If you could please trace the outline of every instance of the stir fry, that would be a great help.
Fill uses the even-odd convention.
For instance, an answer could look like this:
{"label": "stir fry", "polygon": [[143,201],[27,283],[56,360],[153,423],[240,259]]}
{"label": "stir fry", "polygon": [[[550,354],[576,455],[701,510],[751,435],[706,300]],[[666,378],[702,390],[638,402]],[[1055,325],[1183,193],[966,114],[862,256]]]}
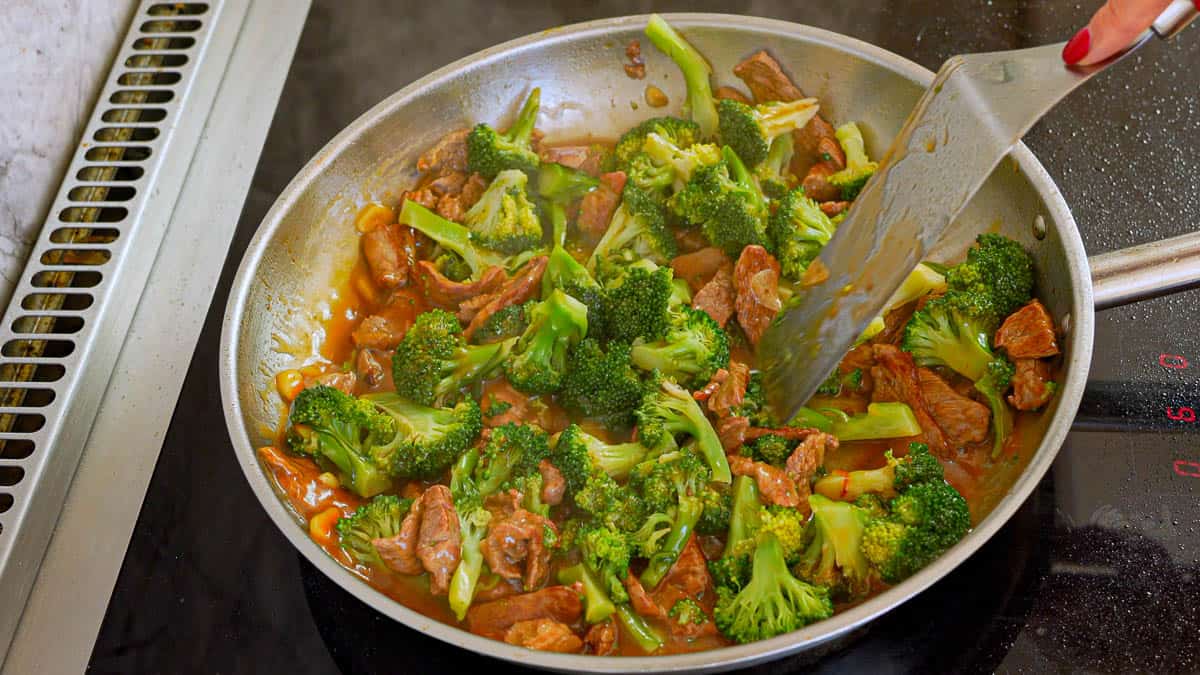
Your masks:
{"label": "stir fry", "polygon": [[778,419],[768,405],[755,364],[755,346],[782,307],[802,293],[814,260],[876,168],[855,122],[832,126],[764,50],[732,69],[750,91],[711,89],[709,64],[676,30],[654,16],[645,35],[678,65],[687,83],[687,118],[647,118],[611,144],[551,146],[537,132],[540,92],[534,88],[506,130],[482,124],[450,134],[420,156],[421,181],[394,206],[371,204],[358,217],[362,253],[328,328],[323,360],[276,378],[289,412],[276,446],[261,449],[262,459],[317,541],[340,562],[411,608],[480,635],[534,649],[604,655],[678,653],[766,639],[823,620],[914,574],[960,540],[985,510],[986,477],[1021,453],[1023,421],[1051,401],[1057,344],[1053,320],[1034,295],[1033,261],[1016,241],[984,234],[957,264],[929,261],[918,266],[806,408],[792,419]]}

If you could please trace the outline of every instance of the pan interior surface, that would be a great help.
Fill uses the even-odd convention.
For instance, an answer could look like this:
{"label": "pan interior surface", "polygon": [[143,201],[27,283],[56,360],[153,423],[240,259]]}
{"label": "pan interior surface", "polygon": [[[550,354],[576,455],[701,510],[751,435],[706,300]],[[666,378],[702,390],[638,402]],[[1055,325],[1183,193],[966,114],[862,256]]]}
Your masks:
{"label": "pan interior surface", "polygon": [[[981,231],[1000,232],[1023,243],[1036,259],[1038,295],[1066,331],[1061,391],[1041,418],[1043,440],[1008,471],[1012,486],[971,534],[919,574],[858,606],[796,632],[760,642],[685,655],[654,657],[601,657],[534,652],[477,636],[418,614],[382,594],[339,565],[310,540],[298,516],[288,506],[260,465],[254,449],[272,442],[284,407],[273,386],[274,373],[314,361],[323,338],[322,323],[333,312],[329,292],[343,283],[357,254],[356,211],[370,201],[396,205],[402,192],[416,181],[416,157],[445,133],[481,121],[504,125],[530,87],[541,86],[542,112],[537,125],[549,142],[585,139],[584,128],[596,138],[611,138],[647,117],[681,113],[685,82],[673,64],[645,42],[641,32],[647,17],[626,17],[552,30],[495,47],[441,69],[403,89],[371,109],[322,149],[282,192],[246,252],[227,307],[222,337],[221,384],[227,423],[241,466],[265,509],[297,549],[332,579],[379,611],[415,629],[479,653],[548,669],[601,672],[718,670],[742,666],[813,647],[848,633],[933,583],[973,552],[1016,511],[1048,468],[1066,434],[1083,389],[1090,360],[1093,309],[1085,256],[1071,214],[1047,174],[1022,144],[1002,162],[929,258],[955,262]],[[714,84],[739,86],[731,66],[760,48],[773,53],[807,95],[817,97],[828,120],[859,122],[872,155],[882,154],[933,75],[915,64],[857,40],[796,24],[737,16],[682,14],[667,17],[714,65]],[[642,37],[648,76],[642,81],[628,78],[621,67],[626,43]],[[644,102],[648,84],[662,89],[671,103],[654,109]]]}

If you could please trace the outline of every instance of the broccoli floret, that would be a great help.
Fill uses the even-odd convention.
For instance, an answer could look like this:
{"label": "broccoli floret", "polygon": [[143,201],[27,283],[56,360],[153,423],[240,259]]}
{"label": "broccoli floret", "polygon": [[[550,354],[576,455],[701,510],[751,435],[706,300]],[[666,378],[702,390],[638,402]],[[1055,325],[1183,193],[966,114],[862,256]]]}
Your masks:
{"label": "broccoli floret", "polygon": [[987,372],[988,366],[996,357],[989,346],[994,324],[987,318],[956,308],[952,292],[928,302],[912,316],[905,328],[901,345],[904,350],[910,352],[918,365],[947,367],[974,381],[981,379]]}
{"label": "broccoli floret", "polygon": [[779,541],[784,558],[790,565],[799,560],[802,549],[806,541],[805,533],[807,517],[798,509],[772,505],[762,510],[760,525],[755,538],[760,538],[769,533],[774,535]]}
{"label": "broccoli floret", "polygon": [[559,584],[569,585],[577,583],[582,584],[584,591],[585,621],[591,624],[605,620],[614,615],[625,631],[646,653],[653,653],[665,644],[652,627],[626,603],[614,604],[605,591],[604,585],[588,568],[583,562],[559,571],[557,577]]}
{"label": "broccoli floret", "polygon": [[480,452],[478,463],[474,471],[473,478],[481,496],[485,497],[501,489],[514,486],[512,480],[537,472],[540,461],[549,457],[550,453],[547,436],[541,429],[533,425],[521,425],[509,423],[492,429],[490,436]]}
{"label": "broccoli floret", "polygon": [[598,179],[582,171],[556,163],[544,163],[539,167],[537,183],[538,195],[542,198],[558,204],[568,204],[583,196],[598,187],[599,183]]}
{"label": "broccoli floret", "polygon": [[574,494],[574,502],[577,508],[584,513],[590,522],[621,531],[636,531],[645,518],[646,511],[643,501],[638,495],[628,488],[619,484],[607,474],[597,469],[589,474],[583,487]]}
{"label": "broccoli floret", "polygon": [[835,593],[852,598],[861,597],[870,591],[871,567],[862,550],[863,533],[870,519],[869,512],[848,502],[832,500],[818,494],[808,497],[813,516],[805,534],[806,544],[797,567],[798,574],[811,583],[831,588]]}
{"label": "broccoli floret", "polygon": [[415,478],[434,478],[451,465],[473,442],[481,429],[481,413],[478,404],[468,397],[452,408],[433,408],[413,402],[394,393],[382,393],[363,396],[394,420],[396,432],[389,442],[376,445],[371,449],[371,456],[377,465],[384,467],[395,476]]}
{"label": "broccoli floret", "polygon": [[763,511],[754,479],[748,476],[738,476],[732,483],[732,509],[726,539],[726,546],[721,558],[709,561],[708,566],[716,588],[723,588],[736,593],[742,589],[749,580],[751,569],[751,555],[755,546],[755,536],[761,525]]}
{"label": "broccoli floret", "polygon": [[587,306],[588,334],[594,337],[601,337],[605,334],[604,323],[605,316],[603,290],[585,266],[564,248],[566,217],[563,205],[551,201],[547,208],[553,227],[553,247],[548,257],[547,266],[542,278],[542,298],[547,299],[557,288]]}
{"label": "broccoli floret", "polygon": [[795,179],[789,169],[794,153],[794,134],[783,134],[773,140],[765,160],[755,168],[754,172],[762,193],[772,200],[780,200],[790,191]]}
{"label": "broccoli floret", "polygon": [[293,402],[289,417],[288,445],[294,452],[311,456],[334,467],[341,474],[342,482],[362,497],[371,497],[391,488],[391,480],[385,468],[371,460],[371,449],[377,443],[389,440],[395,435],[396,429],[391,419],[377,411],[372,404],[344,393],[332,387],[322,385],[303,389]]}
{"label": "broccoli floret", "polygon": [[740,591],[735,592],[726,587],[718,588],[718,600],[714,609],[714,620],[719,630],[727,637],[742,644],[768,638],[794,630],[832,615],[833,609],[828,590],[796,579],[788,569],[778,539],[772,534],[761,538],[754,552],[750,579]]}
{"label": "broccoli floret", "polygon": [[836,230],[828,216],[823,213],[815,201],[805,195],[802,188],[796,188],[785,195],[769,221],[768,233],[784,277],[799,282],[811,261],[817,257],[823,246],[829,242]]}
{"label": "broccoli floret", "polygon": [[375,539],[392,537],[399,533],[402,522],[410,508],[413,500],[400,498],[394,495],[377,495],[372,500],[361,506],[350,516],[339,519],[336,526],[339,539],[339,546],[358,563],[369,566],[382,566],[382,561],[373,543]]}
{"label": "broccoli floret", "polygon": [[649,510],[656,512],[669,512],[673,510],[681,497],[696,496],[707,490],[711,477],[711,472],[704,460],[695,453],[685,449],[660,457],[657,461],[649,462],[639,467],[630,483],[641,493]]}
{"label": "broccoli floret", "polygon": [[581,531],[576,540],[584,564],[600,583],[605,590],[608,597],[615,602],[622,603],[630,600],[623,583],[628,574],[632,551],[624,533],[604,527],[595,527]]}
{"label": "broccoli floret", "polygon": [[505,366],[506,377],[516,389],[529,394],[548,394],[557,391],[561,386],[567,363],[568,349],[582,340],[587,331],[587,309],[584,304],[566,294],[561,290],[554,290],[547,299],[533,306],[528,313],[529,325],[513,347]]}
{"label": "broccoli floret", "polygon": [[505,487],[517,491],[520,495],[520,505],[525,510],[548,518],[550,514],[550,505],[540,500],[544,483],[543,477],[538,471],[512,477],[505,483]]}
{"label": "broccoli floret", "polygon": [[1018,242],[998,234],[982,234],[977,239],[977,245],[969,250],[965,262],[949,269],[945,274],[949,289],[949,296],[954,296],[956,307],[988,319],[994,328],[1007,316],[1031,300],[1034,281],[1032,258]]}
{"label": "broccoli floret", "polygon": [[860,367],[846,373],[835,370],[817,390],[817,394],[833,397],[837,397],[841,395],[844,389],[854,391],[858,389],[861,385],[863,373]]}
{"label": "broccoli floret", "polygon": [[632,157],[627,168],[627,179],[629,183],[642,191],[665,202],[665,191],[675,183],[675,172],[671,166],[657,164],[646,152],[639,152]]}
{"label": "broccoli floret", "polygon": [[700,128],[695,122],[672,117],[655,117],[642,122],[622,135],[615,146],[614,155],[617,166],[628,172],[628,168],[633,162],[636,155],[643,151],[647,136],[653,132],[677,147],[684,148],[691,146],[700,140]]}
{"label": "broccoli floret", "polygon": [[652,14],[644,32],[655,46],[674,61],[682,72],[687,86],[687,102],[685,107],[693,121],[698,124],[700,138],[712,138],[718,131],[719,121],[709,79],[712,71],[706,59],[658,14]]}
{"label": "broccoli floret", "polygon": [[841,441],[870,440],[913,437],[920,434],[922,430],[911,408],[906,404],[898,402],[869,403],[866,412],[853,415],[849,415],[837,409],[827,409],[823,411],[825,416],[832,419],[831,433]]}
{"label": "broccoli floret", "polygon": [[652,447],[662,447],[674,441],[674,437],[679,434],[687,434],[695,440],[698,449],[711,471],[711,481],[728,484],[731,480],[731,472],[721,443],[715,431],[697,402],[688,391],[669,379],[656,375],[657,384],[647,392],[636,412],[640,440]]}
{"label": "broccoli floret", "polygon": [[559,437],[554,455],[571,455],[572,459],[568,460],[567,464],[572,467],[572,473],[576,480],[568,480],[568,488],[574,483],[579,486],[580,469],[585,468],[579,458],[585,453],[590,462],[586,467],[586,473],[598,469],[618,480],[627,478],[634,467],[646,460],[651,454],[650,450],[638,442],[632,442],[609,444],[584,431],[577,425],[570,425]]}
{"label": "broccoli floret", "polygon": [[476,330],[472,337],[472,341],[477,344],[491,344],[518,337],[522,335],[528,326],[527,312],[534,304],[533,300],[522,304],[512,304],[506,306],[490,316],[485,323]]}
{"label": "broccoli floret", "polygon": [[511,271],[516,269],[533,257],[537,250],[526,250],[513,255],[508,255],[476,245],[472,239],[472,232],[468,228],[444,218],[412,200],[405,200],[399,219],[400,223],[411,227],[428,236],[448,252],[458,256],[470,271],[470,279],[479,279],[483,272],[492,266],[499,266]]}
{"label": "broccoli floret", "polygon": [[727,334],[708,313],[683,306],[674,313],[672,322],[665,337],[652,342],[635,343],[631,352],[632,363],[640,369],[648,371],[658,371],[674,379],[682,386],[691,388],[709,381],[716,371],[729,365],[729,346]]}
{"label": "broccoli floret", "polygon": [[680,625],[689,624],[689,623],[698,625],[703,623],[708,620],[708,616],[700,605],[695,599],[689,597],[680,599],[673,605],[668,614],[672,618]]}
{"label": "broccoli floret", "polygon": [[656,133],[651,133],[646,136],[643,148],[645,154],[656,167],[666,171],[669,178],[666,182],[676,191],[682,188],[699,167],[713,165],[721,161],[722,157],[720,148],[714,144],[700,143],[684,146],[676,143],[669,137]]}
{"label": "broccoli floret", "polygon": [[622,193],[622,203],[615,211],[605,231],[592,253],[587,265],[590,271],[594,271],[602,259],[628,251],[637,259],[645,259],[661,265],[668,263],[676,254],[676,243],[666,225],[664,207],[655,196],[633,185],[627,185]]}
{"label": "broccoli floret", "polygon": [[559,397],[562,403],[568,410],[585,416],[599,419],[609,427],[627,426],[632,423],[633,411],[642,399],[642,384],[631,364],[630,347],[627,342],[610,341],[605,348],[594,338],[586,338],[569,352],[567,367]]}
{"label": "broccoli floret", "polygon": [[974,383],[974,388],[983,395],[991,411],[991,423],[993,434],[993,443],[992,458],[999,456],[1007,439],[1012,432],[1013,424],[1012,414],[1004,399],[1004,394],[1009,388],[1015,369],[1014,364],[1003,356],[999,356],[988,364],[987,369],[983,377]]}
{"label": "broccoli floret", "polygon": [[457,398],[462,388],[486,378],[501,367],[517,339],[513,338],[488,345],[468,345],[463,338],[461,326],[456,316],[442,310],[434,310],[420,314],[397,347],[392,359],[393,375],[397,393],[418,403],[426,405],[441,405]]}
{"label": "broccoli floret", "polygon": [[735,153],[727,146],[722,150],[723,162],[698,168],[683,189],[673,196],[670,203],[672,209],[688,222],[699,225],[709,242],[722,249],[732,258],[736,259],[746,245],[769,246],[767,232],[768,210],[766,201],[750,174]]}
{"label": "broccoli floret", "polygon": [[817,480],[813,487],[813,492],[832,499],[847,501],[854,501],[866,494],[875,494],[888,499],[912,485],[931,482],[938,483],[944,481],[944,473],[940,462],[929,450],[928,445],[921,443],[910,443],[908,455],[898,459],[889,451],[885,453],[885,467],[847,472],[837,471]]}
{"label": "broccoli floret", "polygon": [[468,164],[471,171],[482,175],[486,178],[493,178],[503,170],[516,169],[532,174],[539,168],[539,156],[532,150],[531,139],[540,105],[540,88],[534,88],[523,105],[515,121],[506,132],[500,133],[487,124],[481,123],[472,129],[467,138]]}
{"label": "broccoli floret", "polygon": [[783,467],[796,446],[796,442],[783,436],[772,434],[767,434],[755,439],[743,447],[741,452],[757,460],[779,467]]}
{"label": "broccoli floret", "polygon": [[527,174],[518,170],[507,170],[498,173],[478,201],[466,212],[464,220],[471,233],[471,240],[482,247],[510,255],[526,251],[539,245],[543,237],[542,226],[533,205],[526,196]]}
{"label": "broccoli floret", "polygon": [[638,579],[647,588],[655,588],[667,574],[679,557],[692,535],[703,512],[704,506],[700,498],[693,496],[680,496],[673,510],[674,514],[671,529],[662,539],[657,551],[650,556],[646,567]]}
{"label": "broccoli floret", "polygon": [[829,182],[841,189],[842,200],[854,200],[878,167],[878,163],[868,159],[865,149],[865,144],[860,130],[856,124],[852,122],[839,127],[834,131],[846,157],[846,168],[829,175]]}
{"label": "broccoli floret", "polygon": [[768,102],[753,106],[731,99],[723,99],[717,102],[721,141],[731,147],[749,167],[756,167],[767,158],[773,140],[804,126],[816,115],[818,108],[816,99],[809,98],[785,102]]}
{"label": "broccoli floret", "polygon": [[462,257],[455,253],[450,251],[446,251],[438,255],[434,258],[433,263],[439,272],[444,276],[452,281],[463,282],[469,280],[472,275],[472,270]]}
{"label": "broccoli floret", "polygon": [[970,528],[970,515],[966,501],[954,488],[943,482],[926,482],[910,486],[889,503],[889,516],[872,519],[865,528],[861,544],[864,555],[879,571],[882,579],[889,583],[897,583],[921,569],[962,538]]}
{"label": "broccoli floret", "polygon": [[605,324],[609,339],[630,343],[637,339],[656,340],[665,336],[670,325],[670,305],[673,292],[673,273],[670,267],[657,265],[649,260],[642,259],[632,263],[626,263],[607,260],[598,268],[598,277],[604,290]]}
{"label": "broccoli floret", "polygon": [[492,517],[491,513],[479,503],[459,503],[456,498],[455,505],[459,520],[461,537],[460,560],[451,579],[448,592],[449,606],[459,621],[464,619],[472,601],[484,561],[481,549],[481,545],[486,536]]}

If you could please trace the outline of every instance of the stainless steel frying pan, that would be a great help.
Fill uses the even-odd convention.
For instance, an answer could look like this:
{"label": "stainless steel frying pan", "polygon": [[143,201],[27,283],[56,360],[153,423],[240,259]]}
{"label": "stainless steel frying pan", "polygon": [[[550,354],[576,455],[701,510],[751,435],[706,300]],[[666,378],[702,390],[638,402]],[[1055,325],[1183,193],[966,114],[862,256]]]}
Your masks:
{"label": "stainless steel frying pan", "polygon": [[[446,132],[480,120],[503,124],[529,87],[541,86],[543,106],[539,126],[550,140],[579,139],[579,129],[609,139],[647,116],[679,112],[685,85],[673,64],[652,49],[644,49],[649,77],[643,81],[628,79],[621,67],[625,44],[640,36],[647,17],[625,17],[552,30],[497,46],[440,69],[387,98],[340,133],[294,178],[265,217],[241,264],[224,317],[220,369],[227,425],[245,475],[271,518],[301,553],[346,590],[401,623],[468,650],[528,665],[561,670],[613,672],[721,670],[750,664],[829,644],[935,583],[989,539],[1021,505],[1050,466],[1069,429],[1084,388],[1092,352],[1094,309],[1166,292],[1200,279],[1200,237],[1191,235],[1088,261],[1069,209],[1045,170],[1024,145],[1018,145],[990,178],[930,257],[950,262],[964,252],[978,231],[993,228],[1023,243],[1036,257],[1039,295],[1066,332],[1061,392],[1044,414],[1042,443],[1027,452],[1010,489],[972,533],[922,572],[865,603],[796,632],[760,642],[689,655],[632,658],[567,655],[531,651],[480,637],[422,616],[379,593],[327,556],[308,536],[301,520],[288,506],[257,459],[255,448],[270,442],[283,405],[271,385],[274,373],[313,358],[320,343],[330,289],[346,276],[358,250],[352,218],[360,206],[373,199],[392,204],[414,180],[417,155]],[[876,153],[887,147],[933,74],[908,60],[857,40],[802,25],[738,16],[682,14],[668,17],[712,62],[719,83],[736,84],[730,67],[755,50],[765,47],[780,59],[806,94],[820,98],[824,115],[834,121],[858,120]],[[662,87],[672,102],[666,109],[650,109],[643,101],[646,84]],[[1094,290],[1090,267],[1102,271]]]}

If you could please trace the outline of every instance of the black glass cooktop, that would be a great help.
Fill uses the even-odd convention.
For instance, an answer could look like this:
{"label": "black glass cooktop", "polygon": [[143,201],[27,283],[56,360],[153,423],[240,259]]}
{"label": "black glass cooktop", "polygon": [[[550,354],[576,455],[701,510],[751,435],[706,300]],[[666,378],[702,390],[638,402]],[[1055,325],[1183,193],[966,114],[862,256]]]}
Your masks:
{"label": "black glass cooktop", "polygon": [[[597,3],[455,0],[427,3],[316,0],[309,18],[211,310],[90,663],[96,673],[219,672],[223,673],[448,672],[480,667],[496,673],[514,668],[446,645],[391,622],[345,593],[298,556],[263,513],[240,473],[224,430],[215,364],[221,313],[236,263],[259,220],[291,176],[336,132],[375,102],[434,68],[500,41],[565,23],[646,11],[712,11],[764,15],[816,25],[873,42],[933,69],[954,52],[1010,49],[1066,39],[1098,4],[995,0],[946,3],[932,0],[809,2],[649,2],[606,0]],[[1024,506],[989,543],[945,579],[875,623],[838,651],[760,666],[762,672],[1186,672],[1200,671],[1200,437],[1193,432],[1200,406],[1200,291],[1099,313],[1092,375],[1076,426],[1050,472]],[[1198,227],[1200,180],[1194,91],[1200,90],[1200,40],[1187,34],[1174,44],[1156,44],[1073,96],[1036,127],[1026,139],[1063,191],[1092,254],[1184,232]]]}

